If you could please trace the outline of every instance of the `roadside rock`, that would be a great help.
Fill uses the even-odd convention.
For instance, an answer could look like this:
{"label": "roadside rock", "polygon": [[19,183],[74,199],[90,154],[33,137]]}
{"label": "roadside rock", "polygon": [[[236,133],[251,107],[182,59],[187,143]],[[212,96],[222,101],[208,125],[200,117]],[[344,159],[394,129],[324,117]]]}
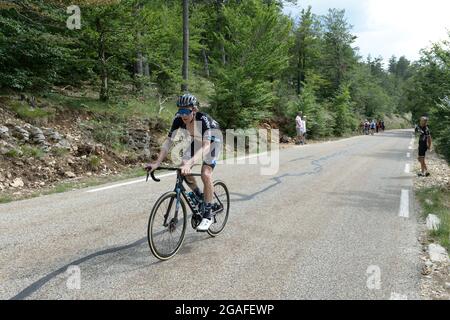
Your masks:
{"label": "roadside rock", "polygon": [[37,127],[31,127],[29,128],[30,138],[30,142],[34,143],[35,144],[44,145],[46,141],[46,139],[41,129]]}
{"label": "roadside rock", "polygon": [[68,178],[76,178],[76,176],[73,172],[69,171],[65,172],[64,171],[64,176]]}
{"label": "roadside rock", "polygon": [[17,178],[12,182],[11,181],[10,186],[14,188],[20,188],[24,186],[24,183],[22,179],[21,178]]}
{"label": "roadside rock", "polygon": [[292,138],[287,136],[288,135],[283,135],[280,139],[280,143],[291,143],[293,139]]}
{"label": "roadside rock", "polygon": [[6,139],[10,137],[9,133],[9,129],[8,128],[4,126],[0,126],[0,139]]}
{"label": "roadside rock", "polygon": [[150,137],[149,133],[145,130],[141,129],[129,129],[127,132],[127,143],[129,147],[137,151],[138,150],[148,150],[150,143]]}
{"label": "roadside rock", "polygon": [[440,221],[439,217],[433,214],[430,214],[427,216],[426,223],[428,230],[432,230],[436,231],[439,229],[441,221]]}
{"label": "roadside rock", "polygon": [[29,140],[29,132],[23,128],[19,126],[14,126],[13,136],[20,140],[24,142],[28,142]]}
{"label": "roadside rock", "polygon": [[441,246],[437,244],[430,244],[428,247],[428,249],[431,261],[434,262],[447,262],[449,258],[447,253],[445,249]]}
{"label": "roadside rock", "polygon": [[55,147],[63,149],[71,150],[71,146],[69,142],[67,140],[63,139],[62,139],[57,143],[56,142]]}
{"label": "roadside rock", "polygon": [[43,134],[46,136],[49,141],[56,143],[60,142],[63,139],[61,135],[56,131],[50,128],[44,128],[43,130]]}

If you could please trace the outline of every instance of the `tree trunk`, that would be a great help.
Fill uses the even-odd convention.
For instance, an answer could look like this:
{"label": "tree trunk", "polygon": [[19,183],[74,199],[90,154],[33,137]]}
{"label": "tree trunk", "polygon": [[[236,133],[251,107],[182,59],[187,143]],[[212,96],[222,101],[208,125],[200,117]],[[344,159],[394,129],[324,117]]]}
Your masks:
{"label": "tree trunk", "polygon": [[[217,20],[217,27],[216,31],[220,34],[224,36],[223,33],[223,19],[224,21],[223,12],[223,4],[224,6],[223,0],[216,0]],[[220,41],[219,45],[219,49],[223,66],[227,65],[226,64],[226,54],[225,50],[224,43],[221,39]]]}
{"label": "tree trunk", "polygon": [[205,77],[208,78],[210,77],[209,65],[208,56],[204,47],[202,50],[202,54],[204,62],[204,67]]}
{"label": "tree trunk", "polygon": [[150,77],[150,69],[148,61],[148,58],[145,56],[143,59],[144,72],[144,76],[149,77]]}
{"label": "tree trunk", "polygon": [[[135,79],[137,79],[144,74],[144,59],[142,51],[142,42],[141,44],[142,33],[140,30],[136,30],[136,35],[135,39],[137,51],[136,53],[135,74]],[[139,15],[141,10],[142,10],[142,5],[139,1],[135,3],[133,15],[135,19],[139,19]],[[142,89],[142,85],[139,80],[135,82],[136,87],[137,91]]]}
{"label": "tree trunk", "polygon": [[107,61],[105,47],[105,33],[102,28],[101,21],[98,17],[96,23],[97,30],[99,33],[99,58],[100,66],[101,86],[100,90],[99,97],[101,101],[107,101],[109,98],[108,74],[107,65]]}
{"label": "tree trunk", "polygon": [[183,63],[182,74],[183,82],[181,88],[182,91],[184,92],[188,91],[188,82],[189,60],[189,0],[183,0]]}
{"label": "tree trunk", "polygon": [[143,61],[143,56],[141,51],[140,50],[137,54],[136,69],[136,74],[140,76],[143,75],[144,64]]}

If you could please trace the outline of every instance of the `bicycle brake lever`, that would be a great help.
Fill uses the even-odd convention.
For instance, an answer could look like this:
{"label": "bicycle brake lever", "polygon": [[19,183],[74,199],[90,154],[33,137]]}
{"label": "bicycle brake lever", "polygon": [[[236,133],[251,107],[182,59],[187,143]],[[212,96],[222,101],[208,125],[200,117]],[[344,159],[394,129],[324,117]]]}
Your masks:
{"label": "bicycle brake lever", "polygon": [[151,176],[154,181],[156,182],[160,182],[161,180],[156,178],[154,175],[154,172],[151,172]]}

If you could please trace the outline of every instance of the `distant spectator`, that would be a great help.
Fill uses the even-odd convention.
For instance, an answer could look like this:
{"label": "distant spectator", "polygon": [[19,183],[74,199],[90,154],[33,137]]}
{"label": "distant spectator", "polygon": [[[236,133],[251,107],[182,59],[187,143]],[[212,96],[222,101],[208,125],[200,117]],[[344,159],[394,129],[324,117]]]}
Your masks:
{"label": "distant spectator", "polygon": [[366,119],[364,122],[364,134],[367,135],[369,134],[370,126],[370,124],[368,120]]}
{"label": "distant spectator", "polygon": [[428,125],[428,117],[421,117],[419,126],[417,130],[420,135],[419,140],[418,156],[418,160],[421,165],[421,172],[417,175],[423,178],[423,176],[427,177],[430,176],[425,161],[425,156],[427,151],[431,149],[432,142],[431,135]]}
{"label": "distant spectator", "polygon": [[306,137],[307,131],[306,122],[307,116],[304,116],[303,119],[302,124],[303,122],[302,135],[302,144],[306,145]]}
{"label": "distant spectator", "polygon": [[298,113],[296,119],[296,125],[297,139],[296,144],[299,145],[303,140],[303,122],[302,117],[303,115],[301,111],[299,112]]}
{"label": "distant spectator", "polygon": [[370,122],[370,129],[371,135],[374,135],[376,127],[376,125],[375,120],[372,120],[371,124]]}

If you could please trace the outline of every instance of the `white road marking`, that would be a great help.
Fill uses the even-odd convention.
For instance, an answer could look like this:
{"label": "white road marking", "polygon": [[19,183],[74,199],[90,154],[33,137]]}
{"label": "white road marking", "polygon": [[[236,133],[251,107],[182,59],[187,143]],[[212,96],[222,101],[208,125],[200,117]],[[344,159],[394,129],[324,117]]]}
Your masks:
{"label": "white road marking", "polygon": [[411,157],[411,153],[409,151],[407,154],[407,158],[410,158]]}
{"label": "white road marking", "polygon": [[[144,182],[147,180],[145,179],[141,179],[137,180],[124,183],[116,184],[111,186],[105,187],[100,188],[87,191],[85,192],[89,193],[92,193],[107,190],[116,188],[120,187],[134,184]],[[168,174],[163,175],[159,176],[156,176],[156,178],[161,178],[174,175],[177,173],[170,173]]]}
{"label": "white road marking", "polygon": [[401,194],[400,205],[399,215],[400,217],[409,218],[409,190],[403,189]]}
{"label": "white road marking", "polygon": [[[121,183],[109,186],[86,191],[88,193],[93,193],[108,190],[139,183],[145,182],[147,180],[145,179],[140,179],[138,180],[132,181],[124,183]],[[268,152],[263,152],[265,153],[257,154],[253,154],[248,156],[242,157],[233,160],[237,161],[241,160],[254,158],[260,156],[264,156],[268,154]],[[176,175],[176,171],[171,173],[166,174],[155,177],[159,179],[170,176]],[[217,164],[223,164],[225,160],[221,160],[217,162],[219,163]]]}
{"label": "white road marking", "polygon": [[406,164],[405,167],[405,173],[409,174],[410,172],[410,164]]}
{"label": "white road marking", "polygon": [[409,146],[409,150],[413,150],[413,147],[411,146]]}

